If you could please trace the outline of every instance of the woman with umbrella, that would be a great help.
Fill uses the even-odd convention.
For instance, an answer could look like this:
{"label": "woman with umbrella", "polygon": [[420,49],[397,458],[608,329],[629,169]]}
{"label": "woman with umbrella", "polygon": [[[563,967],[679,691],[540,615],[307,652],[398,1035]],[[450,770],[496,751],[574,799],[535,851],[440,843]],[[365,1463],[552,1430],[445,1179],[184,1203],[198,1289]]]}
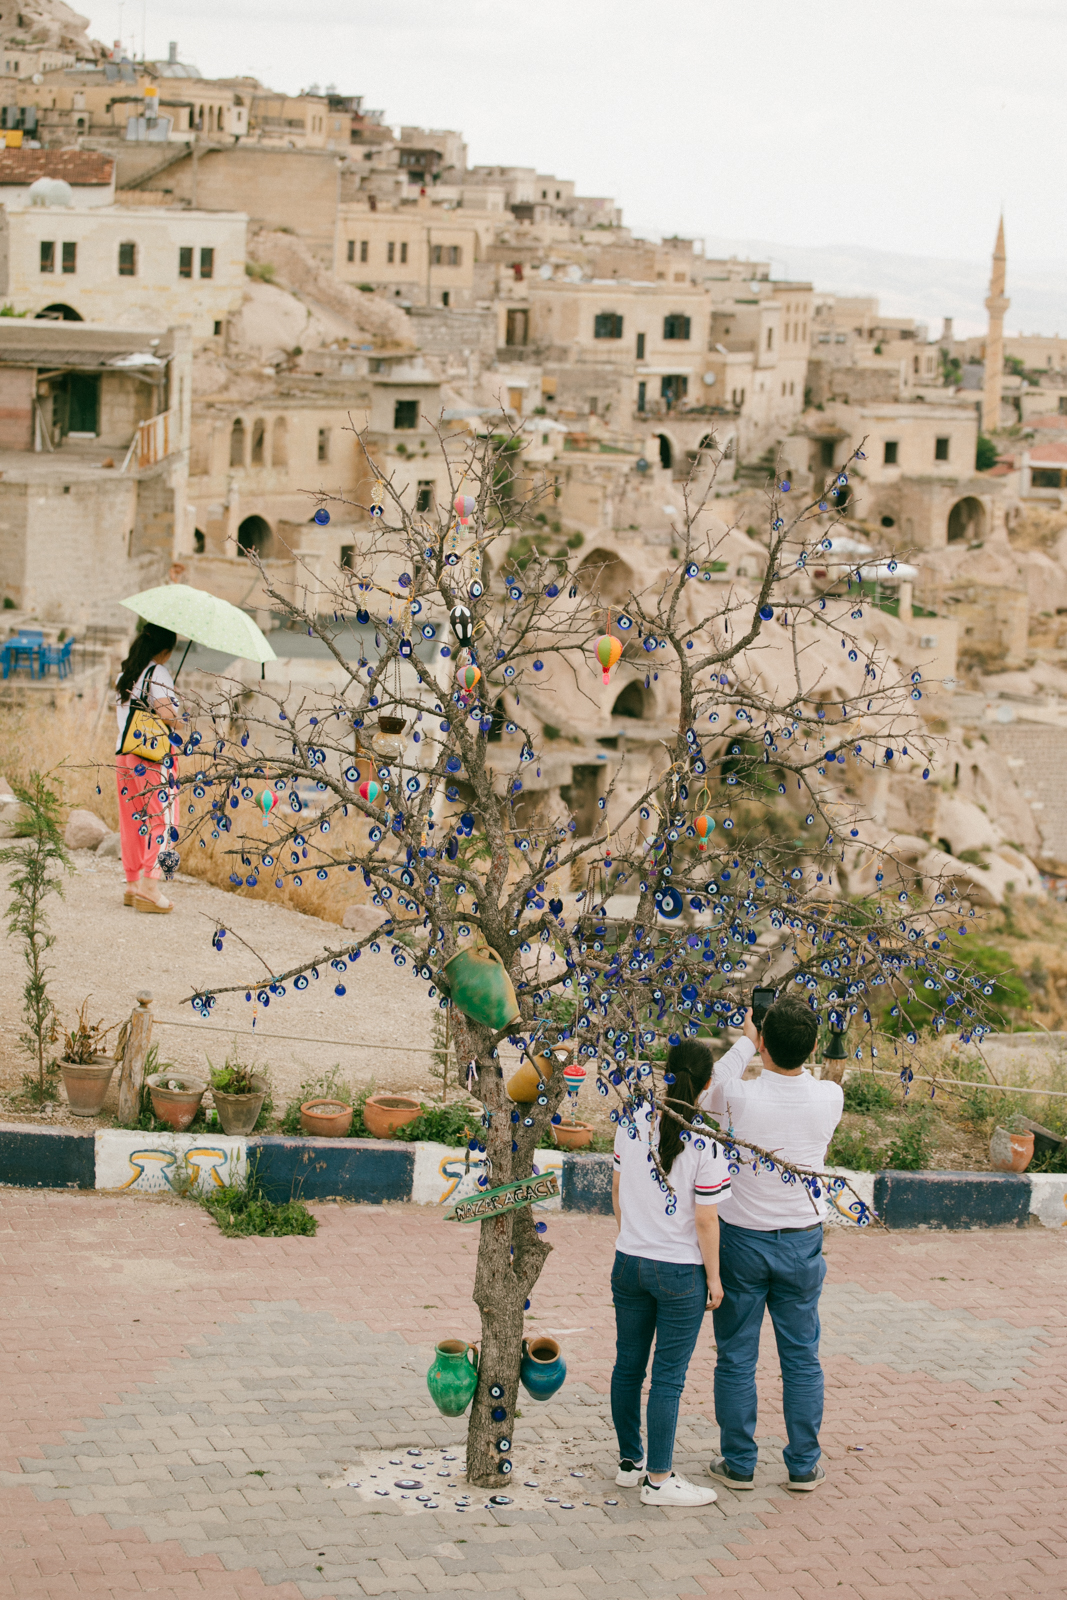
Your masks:
{"label": "woman with umbrella", "polygon": [[149,621],[135,639],[117,680],[117,706],[116,786],[118,793],[121,854],[127,885],[123,903],[147,914],[167,914],[173,906],[160,890],[158,856],[165,839],[167,802],[172,770],[169,731],[181,718],[181,708],[167,664],[177,640],[174,632]]}
{"label": "woman with umbrella", "polygon": [[[138,713],[161,719],[168,733],[183,717],[174,682],[194,641],[224,655],[263,663],[276,657],[257,625],[242,610],[207,592],[174,582],[138,594],[119,602],[142,618],[143,625],[123,666],[118,682],[118,742],[115,767],[119,795],[121,852],[127,880],[126,904],[146,913],[168,913],[173,907],[159,889],[158,855],[168,829],[168,794],[177,788],[171,742],[161,737],[152,743],[150,727],[137,730]],[[166,666],[180,633],[189,641],[173,678]]]}

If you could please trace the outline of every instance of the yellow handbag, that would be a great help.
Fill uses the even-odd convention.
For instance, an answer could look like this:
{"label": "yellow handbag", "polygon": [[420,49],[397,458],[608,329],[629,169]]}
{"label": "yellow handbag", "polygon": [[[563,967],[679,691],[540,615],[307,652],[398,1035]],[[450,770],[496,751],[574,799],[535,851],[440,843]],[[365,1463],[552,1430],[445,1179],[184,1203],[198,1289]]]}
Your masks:
{"label": "yellow handbag", "polygon": [[151,668],[143,683],[141,697],[131,696],[129,712],[123,732],[120,753],[134,754],[147,761],[158,763],[170,752],[169,726],[161,718],[150,711],[147,700],[148,688],[152,675]]}

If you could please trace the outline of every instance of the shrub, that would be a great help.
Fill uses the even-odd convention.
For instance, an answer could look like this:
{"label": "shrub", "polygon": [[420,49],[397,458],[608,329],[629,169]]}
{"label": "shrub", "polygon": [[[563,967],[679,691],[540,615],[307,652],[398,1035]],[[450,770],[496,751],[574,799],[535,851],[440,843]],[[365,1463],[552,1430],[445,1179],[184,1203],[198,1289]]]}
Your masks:
{"label": "shrub", "polygon": [[199,1201],[212,1216],[222,1232],[229,1237],[306,1235],[313,1236],[317,1231],[317,1220],[302,1201],[294,1198],[278,1204],[265,1197],[254,1174],[250,1173],[246,1183],[216,1187]]}
{"label": "shrub", "polygon": [[886,1154],[885,1166],[895,1170],[908,1171],[922,1170],[927,1166],[932,1140],[928,1116],[923,1112],[910,1117],[899,1126]]}
{"label": "shrub", "polygon": [[869,1143],[866,1129],[854,1133],[839,1127],[835,1133],[827,1154],[829,1164],[861,1171],[877,1171],[885,1164],[878,1150]]}
{"label": "shrub", "polygon": [[889,1085],[870,1075],[853,1074],[843,1086],[844,1110],[866,1115],[879,1110],[892,1110],[898,1103],[897,1096]]}
{"label": "shrub", "polygon": [[245,267],[246,275],[253,279],[269,284],[274,282],[276,269],[272,263],[264,262],[246,261]]}
{"label": "shrub", "polygon": [[426,1140],[454,1146],[463,1146],[480,1133],[482,1126],[482,1108],[472,1103],[454,1102],[443,1106],[423,1103],[420,1116],[399,1130],[394,1137],[405,1141]]}

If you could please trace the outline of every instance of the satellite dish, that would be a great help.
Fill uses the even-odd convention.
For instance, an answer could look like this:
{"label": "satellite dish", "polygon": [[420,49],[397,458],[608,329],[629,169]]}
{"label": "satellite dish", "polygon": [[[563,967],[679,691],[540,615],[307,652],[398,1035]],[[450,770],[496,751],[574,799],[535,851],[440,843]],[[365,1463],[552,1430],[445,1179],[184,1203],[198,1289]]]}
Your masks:
{"label": "satellite dish", "polygon": [[704,385],[710,387],[716,382],[716,374],[712,371],[708,371],[703,374],[703,380]]}
{"label": "satellite dish", "polygon": [[645,474],[649,469],[649,463],[647,459],[643,457],[639,457],[635,464],[636,470],[640,473]]}
{"label": "satellite dish", "polygon": [[544,280],[550,280],[553,276],[554,270],[551,264],[546,262],[539,269],[539,276]]}

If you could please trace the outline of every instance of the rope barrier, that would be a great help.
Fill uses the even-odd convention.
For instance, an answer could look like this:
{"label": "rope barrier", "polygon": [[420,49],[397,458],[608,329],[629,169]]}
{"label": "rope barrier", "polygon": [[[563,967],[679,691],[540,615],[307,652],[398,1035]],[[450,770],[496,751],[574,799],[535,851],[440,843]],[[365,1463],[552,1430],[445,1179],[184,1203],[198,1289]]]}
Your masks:
{"label": "rope barrier", "polygon": [[[1051,1097],[1067,1097],[1067,1091],[1056,1091],[1044,1089],[1013,1086],[967,1080],[959,1080],[945,1076],[934,1078],[914,1073],[912,1081],[932,1083],[941,1088],[964,1087],[974,1087],[988,1090],[993,1093],[1015,1093]],[[899,1080],[901,1073],[885,1069],[863,1068],[852,1071],[892,1077]]]}
{"label": "rope barrier", "polygon": [[177,1028],[187,1028],[198,1032],[209,1031],[271,1042],[303,1042],[332,1045],[347,1049],[355,1048],[398,1053],[436,1056],[441,1052],[431,1048],[388,1045],[375,1042],[344,1040],[311,1036],[277,1035],[224,1027],[205,1023],[195,1023],[163,1018],[153,1014],[153,1025]]}

